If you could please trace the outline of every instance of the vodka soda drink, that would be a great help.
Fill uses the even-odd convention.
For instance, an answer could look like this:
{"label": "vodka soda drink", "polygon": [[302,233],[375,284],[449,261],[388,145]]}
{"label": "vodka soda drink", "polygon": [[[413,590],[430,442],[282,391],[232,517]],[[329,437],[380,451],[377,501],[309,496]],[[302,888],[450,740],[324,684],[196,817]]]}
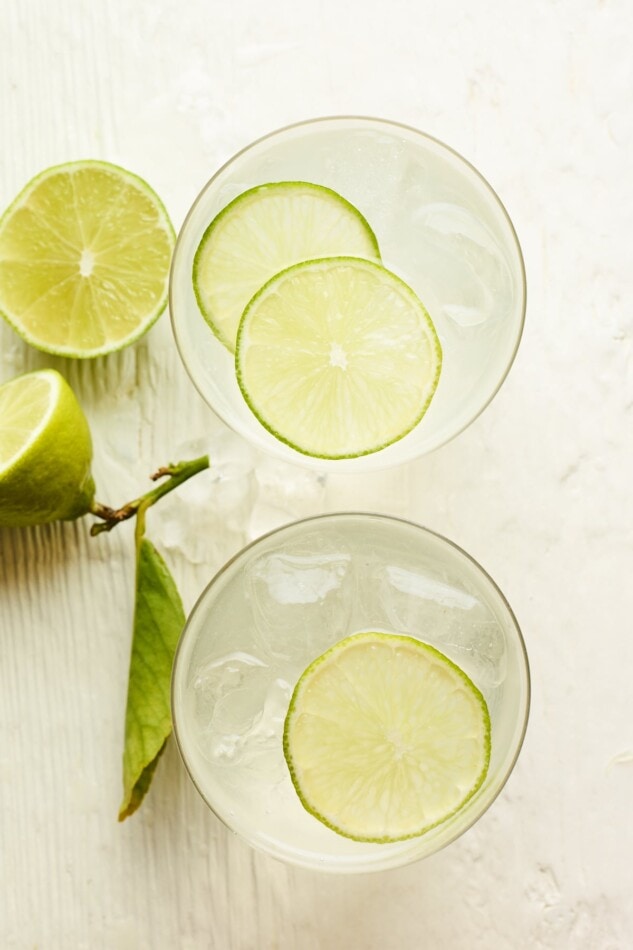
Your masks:
{"label": "vodka soda drink", "polygon": [[[253,846],[290,863],[329,871],[354,872],[386,869],[418,860],[451,842],[477,820],[501,790],[517,758],[526,727],[529,703],[529,670],[524,644],[512,611],[491,578],[465,552],[443,538],[414,524],[374,514],[333,514],[290,524],[256,541],[231,560],[211,582],[191,614],[177,651],[172,686],[174,730],[184,762],[201,795],[224,823]],[[366,798],[364,786],[376,781],[386,757],[396,751],[387,794]],[[341,776],[352,810],[338,822],[325,813],[340,792]],[[411,814],[397,813],[390,829],[372,822],[375,811],[397,811],[399,795]],[[397,772],[414,745],[418,749],[414,772]],[[459,774],[471,758],[475,770],[454,798],[454,790],[465,777]],[[317,718],[298,714],[307,699],[321,708]],[[420,685],[410,679],[420,664],[433,668]],[[376,722],[379,733],[386,721],[384,742],[367,739]],[[323,725],[336,731],[333,744],[321,738]],[[443,772],[448,774],[448,792],[439,792]],[[299,735],[302,720],[318,728]],[[351,762],[362,780],[345,776]],[[360,707],[365,719],[359,734],[356,724]],[[420,730],[411,732],[416,716],[421,717]],[[300,756],[312,760],[301,773]],[[373,658],[381,665],[367,674]],[[323,668],[331,679],[317,676]],[[390,662],[397,653],[403,662]]]}
{"label": "vodka soda drink", "polygon": [[[171,276],[171,313],[177,345],[190,376],[205,400],[230,427],[264,450],[291,461],[326,470],[357,471],[388,466],[409,460],[442,445],[470,424],[494,396],[508,372],[520,340],[525,310],[525,278],[521,252],[512,224],[497,195],[475,168],[450,148],[422,132],[384,120],[342,117],[304,122],[266,136],[236,155],[213,176],[191,209],[177,241]],[[260,351],[262,365],[249,382],[247,357],[235,359],[236,328],[249,295],[275,271],[301,260],[331,255],[368,259],[367,267],[347,270],[341,310],[349,311],[355,297],[365,322],[359,335],[374,342],[362,356],[364,372],[358,391],[359,413],[365,403],[368,426],[389,409],[396,416],[372,437],[342,433],[328,452],[328,438],[341,414],[337,406],[329,417],[311,411],[314,393],[300,388],[313,366],[302,362],[306,350],[318,350],[319,330],[304,347],[300,338],[285,352],[278,335],[264,351],[255,333],[250,355]],[[289,334],[303,303],[296,301],[308,286],[317,316],[332,291],[319,266],[291,276],[295,294],[285,281],[269,290],[274,304],[282,302]],[[352,372],[352,355],[332,336],[326,351],[331,375],[342,380]],[[406,377],[408,360],[414,389],[408,411],[398,409],[398,381]],[[365,290],[384,321],[366,318]],[[273,198],[266,221],[251,202]],[[412,344],[407,321],[418,321],[420,332]],[[271,244],[276,265],[260,266]],[[338,316],[349,323],[349,312],[330,316],[326,336]],[[411,295],[398,311],[392,303],[403,300],[403,284]],[[269,319],[259,306],[259,329]],[[349,403],[349,390],[340,404]]]}

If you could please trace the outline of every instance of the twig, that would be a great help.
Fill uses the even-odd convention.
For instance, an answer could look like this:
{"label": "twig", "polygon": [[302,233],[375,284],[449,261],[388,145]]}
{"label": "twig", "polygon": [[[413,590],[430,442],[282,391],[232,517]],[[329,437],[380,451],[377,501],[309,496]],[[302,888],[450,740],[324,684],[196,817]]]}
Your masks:
{"label": "twig", "polygon": [[175,464],[170,464],[159,469],[150,477],[153,482],[165,477],[169,479],[150,491],[117,509],[112,508],[96,501],[92,504],[90,512],[102,520],[101,523],[94,523],[90,530],[91,536],[110,531],[120,523],[133,517],[138,513],[144,514],[145,510],[193,476],[209,467],[209,459],[206,455],[197,459]]}

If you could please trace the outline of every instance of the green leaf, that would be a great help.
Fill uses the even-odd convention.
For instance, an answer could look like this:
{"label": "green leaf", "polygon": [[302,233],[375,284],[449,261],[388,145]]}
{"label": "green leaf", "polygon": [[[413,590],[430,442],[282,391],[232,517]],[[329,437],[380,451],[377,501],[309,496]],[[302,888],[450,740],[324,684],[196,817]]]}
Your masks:
{"label": "green leaf", "polygon": [[178,590],[164,561],[152,544],[143,536],[138,544],[133,635],[126,714],[123,771],[124,794],[119,813],[120,822],[130,816],[140,805],[149,787],[158,761],[172,728],[170,702],[170,683],[173,659],[177,643],[185,621],[185,616]]}

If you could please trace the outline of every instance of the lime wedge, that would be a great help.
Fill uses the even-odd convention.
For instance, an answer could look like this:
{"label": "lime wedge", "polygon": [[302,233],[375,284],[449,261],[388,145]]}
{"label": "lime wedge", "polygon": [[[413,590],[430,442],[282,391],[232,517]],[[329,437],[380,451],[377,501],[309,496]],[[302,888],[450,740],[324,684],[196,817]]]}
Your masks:
{"label": "lime wedge", "polygon": [[285,722],[284,751],[291,777],[302,804],[310,813],[339,834],[360,841],[387,842],[418,836],[455,814],[474,795],[486,776],[490,752],[490,717],[482,694],[463,671],[433,647],[407,636],[370,632],[347,637],[308,666],[296,685]]}
{"label": "lime wedge", "polygon": [[271,433],[303,454],[331,459],[355,457],[375,452],[403,437],[421,420],[437,387],[441,365],[441,347],[433,325],[421,301],[399,277],[374,262],[346,257],[308,261],[284,270],[265,285],[248,304],[239,327],[236,354],[237,381],[251,410]]}
{"label": "lime wedge", "polygon": [[81,358],[101,355],[124,347],[142,335],[166,307],[169,268],[174,241],[173,227],[159,198],[143,180],[120,167],[97,161],[81,161],[49,168],[31,181],[0,219],[0,312],[27,342],[46,352]]}
{"label": "lime wedge", "polygon": [[323,186],[302,182],[279,182],[258,186],[243,193],[222,210],[208,227],[196,252],[193,269],[194,289],[201,312],[220,341],[230,350],[234,350],[238,324],[246,305],[259,288],[280,271],[297,262],[328,256],[351,255],[380,260],[376,238],[367,221],[355,207],[335,192]]}
{"label": "lime wedge", "polygon": [[19,526],[39,524],[61,519],[72,519],[87,513],[94,495],[94,483],[91,475],[92,445],[88,424],[73,392],[60,374],[53,370],[44,370],[22,375],[0,386],[0,526]]}

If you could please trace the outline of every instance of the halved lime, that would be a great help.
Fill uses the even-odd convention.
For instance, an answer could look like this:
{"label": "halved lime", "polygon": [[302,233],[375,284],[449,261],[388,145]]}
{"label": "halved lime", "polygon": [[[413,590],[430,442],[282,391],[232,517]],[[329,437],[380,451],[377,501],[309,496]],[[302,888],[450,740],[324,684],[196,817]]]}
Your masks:
{"label": "halved lime", "polygon": [[95,488],[91,474],[92,444],[88,424],[74,393],[60,374],[53,370],[42,370],[22,375],[0,386],[0,526],[19,526],[40,524],[60,519],[71,519],[81,516],[89,510]]}
{"label": "halved lime", "polygon": [[331,459],[355,457],[375,452],[405,436],[422,418],[437,387],[441,366],[441,347],[432,322],[424,306],[407,284],[379,264],[350,256],[304,262],[279,273],[255,295],[246,308],[238,332],[236,359],[237,380],[248,404],[261,423],[279,439],[303,454]]}
{"label": "halved lime", "polygon": [[30,182],[0,219],[0,311],[25,341],[47,352],[79,358],[97,356],[122,348],[142,335],[166,307],[169,269],[175,233],[160,199],[142,179],[118,166],[98,161],[81,161],[49,168]]}
{"label": "halved lime", "polygon": [[378,245],[374,234],[364,217],[352,204],[331,189],[310,183],[293,181],[260,185],[241,194],[222,210],[205,231],[194,258],[193,283],[200,310],[219,340],[230,350],[234,351],[238,325],[244,309],[251,298],[271,277],[292,264],[309,259],[346,254],[380,260]]}
{"label": "halved lime", "polygon": [[421,835],[459,811],[481,786],[488,769],[490,750],[490,717],[483,695],[463,671],[439,651],[413,637],[368,631],[347,637],[313,662],[301,676],[294,691],[285,722],[284,752],[294,786],[305,808],[328,827],[344,836],[360,841],[391,842]]}

